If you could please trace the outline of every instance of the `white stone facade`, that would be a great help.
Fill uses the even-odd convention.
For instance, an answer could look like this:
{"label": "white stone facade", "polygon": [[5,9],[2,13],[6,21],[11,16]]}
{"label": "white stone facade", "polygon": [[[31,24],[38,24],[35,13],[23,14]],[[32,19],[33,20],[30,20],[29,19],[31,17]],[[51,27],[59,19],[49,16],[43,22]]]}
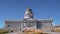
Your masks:
{"label": "white stone facade", "polygon": [[51,19],[47,20],[49,19],[43,20],[35,20],[33,17],[34,13],[33,15],[32,10],[28,8],[25,13],[24,15],[24,19],[22,20],[6,20],[5,23],[5,29],[10,30],[22,30],[27,27],[31,27],[39,29],[46,31],[49,29],[50,32],[52,28],[52,20]]}
{"label": "white stone facade", "polygon": [[31,27],[43,30],[45,30],[46,32],[47,28],[52,29],[52,20],[40,20],[38,21],[34,20],[30,21],[32,20],[26,21],[27,20],[23,21],[24,20],[20,21],[5,21],[5,25],[6,23],[5,28],[7,28],[9,30],[22,30],[27,27]]}

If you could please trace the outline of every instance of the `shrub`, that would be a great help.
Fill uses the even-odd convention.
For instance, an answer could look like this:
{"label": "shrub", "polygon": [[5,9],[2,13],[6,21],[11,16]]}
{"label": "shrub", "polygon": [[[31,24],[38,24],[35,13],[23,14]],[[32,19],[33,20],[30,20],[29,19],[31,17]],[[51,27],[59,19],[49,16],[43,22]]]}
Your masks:
{"label": "shrub", "polygon": [[0,34],[5,34],[9,32],[10,31],[2,31],[4,32],[0,32]]}

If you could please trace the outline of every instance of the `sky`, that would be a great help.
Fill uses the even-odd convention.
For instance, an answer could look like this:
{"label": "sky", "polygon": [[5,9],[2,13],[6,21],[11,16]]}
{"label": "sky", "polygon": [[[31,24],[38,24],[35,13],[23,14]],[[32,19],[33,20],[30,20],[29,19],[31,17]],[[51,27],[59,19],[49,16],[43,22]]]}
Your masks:
{"label": "sky", "polygon": [[58,25],[60,24],[60,0],[0,0],[0,28],[4,28],[4,26],[5,22],[4,24],[5,20],[20,20],[24,19],[24,14],[27,8],[30,7],[32,10],[34,14],[34,18],[37,19],[52,19],[53,20],[53,24]]}

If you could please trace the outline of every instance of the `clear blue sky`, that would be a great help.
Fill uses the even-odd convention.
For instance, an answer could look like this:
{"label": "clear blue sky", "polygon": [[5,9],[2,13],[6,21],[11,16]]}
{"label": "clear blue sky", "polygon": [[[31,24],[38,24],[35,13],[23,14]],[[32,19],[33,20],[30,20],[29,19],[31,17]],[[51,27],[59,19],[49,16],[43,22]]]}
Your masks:
{"label": "clear blue sky", "polygon": [[28,6],[31,6],[29,7],[33,10],[34,16],[36,19],[53,19],[53,23],[57,25],[58,24],[60,24],[60,0],[0,0],[0,28],[4,28],[4,21],[7,20],[19,20],[23,19],[23,16],[25,11]]}

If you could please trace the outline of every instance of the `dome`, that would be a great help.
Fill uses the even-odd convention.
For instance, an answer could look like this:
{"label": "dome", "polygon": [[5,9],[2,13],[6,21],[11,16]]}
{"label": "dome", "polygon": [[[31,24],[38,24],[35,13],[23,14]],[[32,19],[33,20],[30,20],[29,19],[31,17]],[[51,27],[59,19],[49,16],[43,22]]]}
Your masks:
{"label": "dome", "polygon": [[29,8],[27,8],[25,14],[24,15],[24,19],[33,19],[33,13],[31,9]]}

